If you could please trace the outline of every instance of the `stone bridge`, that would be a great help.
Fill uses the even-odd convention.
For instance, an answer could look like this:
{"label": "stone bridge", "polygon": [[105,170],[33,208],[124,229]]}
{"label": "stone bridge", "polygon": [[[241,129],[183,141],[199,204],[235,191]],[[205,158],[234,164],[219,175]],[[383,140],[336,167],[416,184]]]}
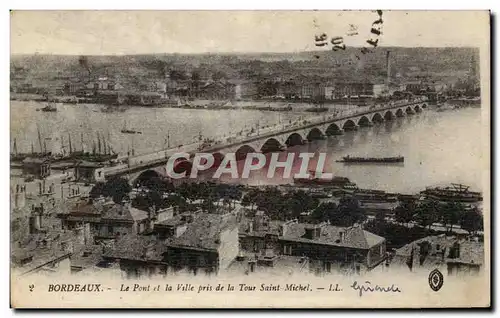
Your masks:
{"label": "stone bridge", "polygon": [[221,141],[206,146],[199,143],[184,146],[180,148],[163,150],[148,154],[141,155],[129,158],[127,164],[102,168],[97,179],[103,180],[115,176],[125,176],[133,185],[139,177],[158,176],[166,176],[166,163],[169,157],[178,152],[186,152],[193,156],[195,152],[213,153],[215,158],[222,159],[226,153],[235,153],[237,157],[249,152],[270,152],[302,144],[309,141],[325,138],[327,136],[339,135],[346,131],[356,130],[361,126],[371,126],[376,123],[420,112],[428,106],[425,100],[402,104],[398,104],[366,110],[342,116],[325,116],[315,121],[304,121],[287,125],[281,125],[254,135],[240,136],[233,136]]}

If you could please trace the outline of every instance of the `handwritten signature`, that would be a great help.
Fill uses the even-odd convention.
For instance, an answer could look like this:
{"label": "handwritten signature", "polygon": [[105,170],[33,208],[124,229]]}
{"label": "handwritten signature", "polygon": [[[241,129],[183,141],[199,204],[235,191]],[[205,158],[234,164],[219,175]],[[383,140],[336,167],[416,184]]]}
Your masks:
{"label": "handwritten signature", "polygon": [[361,284],[356,281],[354,281],[354,282],[350,287],[355,290],[359,292],[359,294],[360,298],[363,294],[363,292],[376,292],[391,293],[389,292],[396,293],[401,293],[401,291],[398,287],[393,284],[391,286],[383,287],[376,285],[372,286],[370,281],[365,281],[365,283]]}

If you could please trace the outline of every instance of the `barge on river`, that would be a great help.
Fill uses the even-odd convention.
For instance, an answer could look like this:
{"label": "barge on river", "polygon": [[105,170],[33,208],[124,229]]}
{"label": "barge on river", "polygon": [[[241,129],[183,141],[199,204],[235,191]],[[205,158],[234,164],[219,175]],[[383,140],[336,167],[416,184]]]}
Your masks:
{"label": "barge on river", "polygon": [[[314,177],[304,178],[294,178],[294,184],[306,185],[329,186],[342,188],[347,187],[352,187],[357,188],[355,184],[348,179],[349,178],[338,176],[334,176],[334,177],[330,179],[318,178]],[[309,172],[313,175],[315,173],[313,172]]]}
{"label": "barge on river", "polygon": [[402,163],[404,162],[404,158],[403,156],[391,157],[379,157],[381,158],[373,157],[356,157],[346,156],[341,159],[336,161],[338,162],[351,163],[379,163],[383,164],[388,163]]}

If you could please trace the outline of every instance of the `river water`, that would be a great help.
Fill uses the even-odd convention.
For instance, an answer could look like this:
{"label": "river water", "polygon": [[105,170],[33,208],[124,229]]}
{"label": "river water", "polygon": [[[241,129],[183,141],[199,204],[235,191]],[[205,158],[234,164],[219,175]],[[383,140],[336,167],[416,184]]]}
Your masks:
{"label": "river water", "polygon": [[[287,151],[294,152],[327,153],[327,160],[324,171],[349,178],[361,187],[403,192],[418,192],[427,186],[447,184],[453,182],[469,185],[474,189],[480,190],[483,176],[480,167],[482,158],[481,147],[481,108],[465,108],[438,112],[429,107],[425,112],[377,124],[373,127],[363,127],[356,131],[294,147]],[[34,143],[35,151],[39,151],[38,129],[47,146],[47,150],[61,152],[61,143],[68,152],[68,140],[71,135],[73,149],[82,150],[81,135],[85,151],[91,151],[93,141],[97,144],[97,131],[116,152],[125,154],[133,148],[137,154],[164,148],[169,143],[171,147],[192,142],[201,134],[205,137],[219,137],[256,126],[274,125],[312,116],[306,113],[284,113],[249,110],[196,110],[161,108],[130,108],[122,112],[102,112],[103,107],[96,105],[58,105],[58,112],[50,113],[39,112],[35,109],[45,106],[39,103],[11,101],[11,140],[16,139],[19,152],[28,152]],[[401,155],[405,157],[404,165],[348,165],[334,161],[346,155],[359,156],[392,156]],[[247,182],[251,184],[270,183],[264,172],[253,173]],[[125,125],[129,129],[139,130],[143,134],[129,135],[119,132]],[[274,178],[272,183],[285,183],[291,181]],[[287,153],[280,153],[281,159]]]}

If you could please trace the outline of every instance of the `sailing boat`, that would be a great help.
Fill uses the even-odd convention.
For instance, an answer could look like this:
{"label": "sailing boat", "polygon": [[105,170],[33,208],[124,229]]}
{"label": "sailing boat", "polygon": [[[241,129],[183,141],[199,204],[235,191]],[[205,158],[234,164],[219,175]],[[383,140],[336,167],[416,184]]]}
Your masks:
{"label": "sailing boat", "polygon": [[142,132],[134,130],[128,129],[127,127],[127,123],[125,120],[124,124],[123,129],[122,127],[121,133],[128,134],[142,134]]}
{"label": "sailing boat", "polygon": [[97,144],[95,140],[92,140],[92,148],[91,152],[86,152],[84,149],[83,136],[83,132],[80,137],[81,137],[82,151],[72,151],[71,157],[79,160],[83,160],[93,162],[104,162],[118,158],[118,154],[114,153],[111,148],[109,144],[109,140],[106,140],[98,131],[96,134],[97,140]]}
{"label": "sailing boat", "polygon": [[18,139],[14,138],[13,147],[13,154],[11,153],[10,157],[11,161],[21,161],[25,159],[28,155],[26,154],[22,154],[18,152],[17,144],[17,140]]}

